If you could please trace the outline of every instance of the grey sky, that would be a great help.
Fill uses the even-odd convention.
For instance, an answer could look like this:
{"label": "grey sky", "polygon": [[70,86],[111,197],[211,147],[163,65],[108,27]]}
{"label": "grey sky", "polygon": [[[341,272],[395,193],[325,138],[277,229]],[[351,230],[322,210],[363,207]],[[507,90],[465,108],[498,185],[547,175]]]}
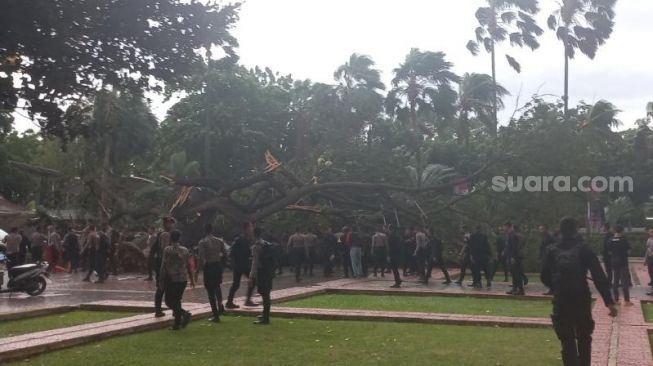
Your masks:
{"label": "grey sky", "polygon": [[[354,52],[370,55],[382,71],[385,82],[389,84],[392,70],[401,62],[412,47],[428,50],[445,52],[459,74],[466,72],[490,72],[489,55],[482,53],[474,58],[464,46],[472,38],[477,24],[474,15],[476,8],[484,4],[483,0],[246,0],[242,7],[240,19],[234,32],[240,43],[238,53],[245,66],[267,66],[284,74],[291,73],[297,78],[307,78],[321,82],[331,82],[334,70]],[[649,44],[653,36],[650,20],[653,15],[653,0],[618,0],[615,32],[593,61],[580,54],[571,62],[570,79],[571,105],[580,100],[591,102],[606,98],[623,111],[620,117],[626,127],[632,126],[635,120],[644,116],[646,103],[653,100],[653,84],[652,51]],[[500,114],[501,122],[505,124],[515,107],[515,96],[521,92],[521,105],[534,93],[562,95],[563,50],[554,33],[547,30],[541,41],[542,46],[536,51],[512,49],[506,43],[502,48],[522,63],[522,74],[517,74],[508,66],[502,52],[498,53],[498,80],[514,95],[506,101],[506,110]],[[542,12],[539,18],[541,27],[546,28],[545,19],[556,6],[557,0],[541,0]],[[163,117],[168,106],[156,101],[153,106],[158,117]],[[34,125],[21,119],[17,126],[21,131]]]}

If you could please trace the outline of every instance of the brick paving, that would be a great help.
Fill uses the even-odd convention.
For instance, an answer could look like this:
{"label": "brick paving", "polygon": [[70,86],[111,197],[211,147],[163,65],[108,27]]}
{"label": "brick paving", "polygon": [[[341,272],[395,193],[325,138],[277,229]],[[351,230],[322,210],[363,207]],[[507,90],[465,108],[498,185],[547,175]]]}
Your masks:
{"label": "brick paving", "polygon": [[[593,341],[593,366],[653,365],[653,360],[647,332],[653,332],[653,323],[645,323],[640,301],[647,299],[646,288],[638,285],[648,283],[648,274],[639,261],[631,261],[631,268],[635,285],[633,289],[633,307],[620,306],[620,315],[614,320],[608,316],[606,309],[599,300],[593,310],[596,326]],[[327,292],[440,296],[467,296],[501,298],[543,298],[542,293],[546,290],[541,284],[533,283],[527,287],[528,297],[514,297],[503,294],[509,284],[496,282],[492,288],[479,290],[463,286],[443,285],[440,278],[436,278],[427,286],[417,283],[414,278],[407,278],[401,289],[390,289],[391,277],[383,278],[351,279],[338,279],[322,282],[316,277],[296,285],[289,279],[272,294],[273,301],[294,299]],[[113,336],[166,327],[172,323],[172,317],[154,319],[151,313],[108,321],[0,339],[0,361],[27,357],[35,354],[94,341]],[[550,327],[550,320],[543,318],[523,318],[408,312],[393,312],[362,310],[309,309],[273,306],[273,317],[304,317],[318,319],[335,319],[416,322],[471,325],[527,327]],[[151,284],[139,282],[134,286],[121,290],[119,281],[112,285],[97,289],[103,296],[88,296],[96,300],[83,302],[80,308],[112,310],[118,309],[152,311]],[[210,315],[210,308],[205,303],[203,289],[201,293],[192,292],[184,299],[193,302],[185,305],[194,315],[195,319]],[[261,312],[259,308],[240,308],[232,313],[244,315],[253,315]],[[50,301],[44,308],[57,308],[61,311],[63,301]],[[69,292],[94,292],[95,288],[78,289],[73,287]],[[5,312],[4,316],[15,316],[15,312]],[[5,310],[0,298],[0,313]],[[134,282],[127,278],[124,283]]]}

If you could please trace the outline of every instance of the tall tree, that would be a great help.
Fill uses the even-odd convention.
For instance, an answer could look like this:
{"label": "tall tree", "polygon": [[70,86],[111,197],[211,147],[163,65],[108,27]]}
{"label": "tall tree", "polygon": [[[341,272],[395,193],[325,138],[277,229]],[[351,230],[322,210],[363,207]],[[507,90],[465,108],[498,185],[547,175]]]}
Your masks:
{"label": "tall tree", "polygon": [[150,0],[131,1],[127,0],[31,0],[4,0],[0,15],[0,109],[14,109],[19,99],[26,100],[29,113],[39,121],[42,133],[66,136],[62,106],[109,85],[116,87],[120,85],[161,91],[162,85],[151,80],[164,81],[167,88],[175,88],[180,81],[203,64],[204,54],[196,51],[216,46],[222,48],[226,54],[233,55],[232,47],[238,44],[229,32],[237,18],[238,5],[219,6],[216,1]]}
{"label": "tall tree", "polygon": [[496,137],[496,126],[494,117],[494,113],[497,108],[502,109],[503,105],[502,98],[510,93],[502,86],[495,83],[491,76],[486,74],[466,73],[462,78],[460,83],[458,100],[459,120],[458,138],[460,142],[468,143],[470,115],[474,115],[484,125],[490,136]]}
{"label": "tall tree", "polygon": [[[479,8],[475,14],[479,24],[475,31],[477,39],[468,41],[467,47],[473,55],[477,55],[481,44],[491,57],[492,80],[495,85],[494,89],[498,92],[496,73],[496,45],[509,39],[511,46],[528,46],[532,51],[540,47],[536,37],[542,35],[543,31],[537,24],[533,16],[539,12],[538,0],[487,0],[488,6]],[[522,67],[517,60],[506,53],[505,56],[510,66],[519,73]],[[498,105],[493,102],[493,118],[495,132],[498,125],[498,119],[497,115]]]}
{"label": "tall tree", "polygon": [[563,99],[565,116],[569,110],[569,60],[574,58],[577,49],[591,59],[595,57],[599,46],[604,44],[613,32],[616,0],[563,0],[560,4],[560,8],[550,15],[547,22],[550,29],[556,31],[557,38],[563,43],[564,51],[564,92]]}
{"label": "tall tree", "polygon": [[[455,102],[455,92],[450,84],[459,82],[460,78],[451,71],[453,64],[447,61],[443,52],[421,51],[414,47],[407,56],[404,62],[398,68],[394,69],[394,77],[392,81],[393,88],[388,94],[386,101],[386,112],[397,117],[401,121],[413,128],[419,129],[426,135],[433,136],[433,132],[420,117],[426,117],[435,113],[451,113],[444,108],[452,107]],[[442,103],[443,99],[452,103]]]}

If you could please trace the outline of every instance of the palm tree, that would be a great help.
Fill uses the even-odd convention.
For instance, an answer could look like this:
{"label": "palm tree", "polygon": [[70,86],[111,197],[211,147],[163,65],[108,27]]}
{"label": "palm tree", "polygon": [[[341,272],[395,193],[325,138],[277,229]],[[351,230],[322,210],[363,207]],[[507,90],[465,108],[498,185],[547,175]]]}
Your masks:
{"label": "palm tree", "polygon": [[501,84],[496,84],[490,75],[473,73],[472,74],[466,73],[461,80],[459,89],[458,102],[459,123],[458,136],[460,142],[468,143],[470,115],[474,115],[479,121],[483,123],[490,136],[496,137],[497,129],[496,119],[493,116],[496,109],[502,109],[504,106],[502,98],[510,93]]}
{"label": "palm tree", "polygon": [[432,136],[433,132],[425,125],[424,121],[420,121],[417,117],[424,117],[430,114],[448,113],[446,100],[455,102],[455,93],[450,84],[459,82],[459,77],[451,71],[453,64],[445,60],[446,55],[442,52],[421,51],[414,47],[400,66],[393,71],[395,76],[392,81],[393,88],[388,94],[386,101],[386,112],[391,115],[396,116],[400,121],[409,124],[411,128],[419,128],[424,134]]}
{"label": "palm tree", "polygon": [[[475,31],[477,39],[468,41],[467,47],[473,55],[478,55],[481,43],[491,56],[492,72],[492,80],[496,88],[496,44],[509,40],[512,46],[528,46],[532,51],[540,47],[536,37],[542,35],[543,31],[532,17],[539,12],[538,0],[487,0],[488,6],[479,8],[475,14],[479,24]],[[519,73],[522,67],[511,55],[505,54],[506,58],[510,66]],[[493,103],[493,114],[494,124],[498,125],[497,113],[498,105]]]}
{"label": "palm tree", "polygon": [[646,112],[647,118],[652,118],[653,116],[653,102],[648,102],[646,106]]}
{"label": "palm tree", "polygon": [[604,100],[601,100],[590,106],[584,116],[584,120],[581,127],[589,127],[598,130],[605,131],[609,131],[614,127],[619,127],[622,123],[616,118],[617,114],[622,112],[609,102]]}
{"label": "palm tree", "polygon": [[354,53],[350,56],[349,61],[339,67],[334,74],[334,79],[338,82],[341,89],[348,90],[353,90],[357,88],[364,88],[372,90],[385,90],[385,86],[381,80],[380,71],[373,68],[375,65],[374,61],[368,56]]}
{"label": "palm tree", "polygon": [[564,92],[563,99],[565,116],[568,112],[569,94],[569,60],[574,58],[576,49],[591,59],[595,57],[599,46],[604,44],[613,31],[616,0],[563,0],[560,6],[548,19],[548,25],[550,29],[556,31],[557,37],[564,45]]}

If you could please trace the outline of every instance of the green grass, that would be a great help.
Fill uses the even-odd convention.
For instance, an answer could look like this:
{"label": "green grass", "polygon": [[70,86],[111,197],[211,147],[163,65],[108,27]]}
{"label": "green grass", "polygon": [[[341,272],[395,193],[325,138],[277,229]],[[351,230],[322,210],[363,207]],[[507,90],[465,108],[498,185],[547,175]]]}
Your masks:
{"label": "green grass", "polygon": [[471,297],[425,296],[391,295],[366,295],[344,294],[324,294],[301,299],[284,302],[278,306],[305,308],[349,309],[360,310],[400,311],[438,313],[522,317],[537,317],[544,318],[550,315],[552,305],[548,299],[537,300],[515,299],[502,299]]}
{"label": "green grass", "polygon": [[33,317],[15,320],[0,321],[0,337],[7,337],[30,333],[91,323],[137,315],[139,313],[125,312],[91,311],[76,310],[68,312],[56,314]]}
{"label": "green grass", "polygon": [[510,328],[355,321],[331,321],[273,318],[270,326],[262,327],[251,325],[253,318],[239,317],[223,317],[222,323],[215,325],[202,320],[192,322],[187,329],[177,332],[161,330],[113,338],[100,342],[45,354],[26,361],[19,361],[12,365],[74,366],[79,365],[110,366],[127,365],[131,366],[226,365],[392,365],[511,365],[520,366],[559,365],[559,345],[553,331],[548,329]]}
{"label": "green grass", "polygon": [[642,302],[642,307],[644,315],[644,317],[646,322],[653,322],[653,303],[646,302]]}

